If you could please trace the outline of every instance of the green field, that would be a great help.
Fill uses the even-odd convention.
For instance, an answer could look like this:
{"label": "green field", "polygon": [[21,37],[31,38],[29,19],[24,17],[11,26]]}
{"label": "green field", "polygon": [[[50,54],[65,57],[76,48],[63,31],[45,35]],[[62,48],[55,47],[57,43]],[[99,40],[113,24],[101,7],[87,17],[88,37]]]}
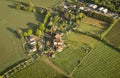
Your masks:
{"label": "green field", "polygon": [[87,56],[81,63],[79,67],[74,73],[73,77],[76,78],[119,78],[120,76],[120,53],[113,49],[100,42],[98,42],[95,48],[96,49],[92,49],[94,50],[88,55]]}
{"label": "green field", "polygon": [[53,8],[57,6],[56,5],[60,4],[63,0],[21,0],[19,1],[27,2],[31,2],[36,5],[38,6],[45,7],[49,7]]}
{"label": "green field", "polygon": [[66,78],[64,76],[56,72],[55,70],[45,63],[41,61],[37,61],[35,64],[31,65],[25,69],[21,71],[10,77],[11,78]]}
{"label": "green field", "polygon": [[[1,9],[0,14],[0,72],[4,70],[5,68],[10,66],[15,63],[27,57],[24,51],[23,50],[21,41],[17,38],[15,34],[15,30],[18,28],[20,28],[24,29],[34,27],[36,25],[37,25],[41,18],[36,14],[32,13],[19,10],[12,8],[11,9],[12,4],[13,6],[14,4],[13,0],[1,0],[0,3],[0,11]],[[38,3],[40,3],[40,6],[47,7],[45,6],[49,7],[52,7],[55,2],[57,3],[57,0],[33,0],[32,2],[35,3],[33,2]],[[45,2],[43,3],[39,2],[40,1]],[[49,1],[53,1],[53,3],[51,2]],[[39,1],[37,2],[35,1]]]}
{"label": "green field", "polygon": [[79,63],[84,57],[88,52],[84,52],[84,51],[80,49],[85,46],[84,45],[84,44],[88,44],[89,46],[93,47],[96,42],[96,40],[90,37],[80,34],[74,33],[73,32],[69,34],[68,37],[68,42],[69,48],[65,49],[63,52],[59,53],[58,53],[56,57],[50,60],[54,63],[54,64],[61,68],[66,72],[68,73],[68,74],[72,72],[72,71]]}
{"label": "green field", "polygon": [[120,47],[120,19],[111,30],[106,36],[105,38],[111,43],[117,47]]}

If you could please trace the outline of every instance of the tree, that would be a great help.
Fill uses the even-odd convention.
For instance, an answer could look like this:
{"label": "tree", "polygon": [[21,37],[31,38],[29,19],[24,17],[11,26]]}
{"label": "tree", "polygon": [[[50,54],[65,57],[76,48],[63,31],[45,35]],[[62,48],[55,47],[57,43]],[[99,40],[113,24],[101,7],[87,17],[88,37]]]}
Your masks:
{"label": "tree", "polygon": [[25,31],[23,35],[25,36],[23,37],[25,37],[29,36],[28,35],[27,31],[26,33]]}
{"label": "tree", "polygon": [[28,35],[30,35],[34,32],[30,29],[26,32],[28,32]]}
{"label": "tree", "polygon": [[34,4],[31,2],[29,2],[28,5],[28,7],[34,7]]}
{"label": "tree", "polygon": [[40,28],[41,32],[44,32],[45,28],[44,24],[42,24],[44,23],[40,24],[39,30]]}
{"label": "tree", "polygon": [[41,38],[42,34],[41,30],[37,29],[36,34],[39,38],[40,36]]}

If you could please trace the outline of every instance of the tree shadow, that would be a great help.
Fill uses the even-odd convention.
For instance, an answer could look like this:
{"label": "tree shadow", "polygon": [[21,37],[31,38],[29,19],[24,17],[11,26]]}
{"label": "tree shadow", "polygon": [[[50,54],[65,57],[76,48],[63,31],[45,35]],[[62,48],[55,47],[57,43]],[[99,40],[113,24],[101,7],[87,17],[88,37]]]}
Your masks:
{"label": "tree shadow", "polygon": [[16,38],[20,38],[19,37],[16,32],[17,31],[9,27],[7,27],[7,30],[15,35]]}
{"label": "tree shadow", "polygon": [[38,28],[38,25],[37,25],[33,23],[29,22],[28,24],[27,22],[27,26],[34,31],[32,32],[35,33],[37,28]]}
{"label": "tree shadow", "polygon": [[12,5],[8,5],[8,7],[13,8],[11,9],[15,9],[16,5],[16,4]]}
{"label": "tree shadow", "polygon": [[37,13],[35,13],[36,20],[39,22],[43,22],[44,16],[45,15],[41,15]]}
{"label": "tree shadow", "polygon": [[27,22],[27,26],[32,29],[35,30],[37,27],[37,25],[33,23],[29,22],[28,24]]}

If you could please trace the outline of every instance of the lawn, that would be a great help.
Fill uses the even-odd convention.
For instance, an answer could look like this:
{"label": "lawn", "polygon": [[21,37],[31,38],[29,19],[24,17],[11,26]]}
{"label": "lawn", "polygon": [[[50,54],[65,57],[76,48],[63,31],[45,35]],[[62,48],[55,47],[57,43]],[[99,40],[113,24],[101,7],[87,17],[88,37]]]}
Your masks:
{"label": "lawn", "polygon": [[45,63],[41,61],[37,61],[37,62],[31,65],[25,69],[17,73],[10,77],[11,78],[66,78],[64,76],[56,72],[55,70]]}
{"label": "lawn", "polygon": [[120,76],[120,53],[113,49],[100,42],[98,42],[95,48],[96,49],[92,49],[94,50],[88,55],[87,56],[81,63],[77,70],[74,72],[73,77],[76,78],[119,78]]}
{"label": "lawn", "polygon": [[117,47],[119,47],[120,49],[120,19],[111,30],[106,36],[105,38],[111,43]]}
{"label": "lawn", "polygon": [[63,70],[69,74],[72,72],[72,71],[79,63],[84,57],[88,52],[85,52],[80,48],[84,47],[84,44],[88,44],[89,46],[93,47],[96,42],[96,40],[90,37],[80,34],[74,33],[73,32],[69,34],[68,37],[68,42],[69,48],[66,49],[62,52],[57,54],[57,56],[55,58],[51,59],[52,62]]}
{"label": "lawn", "polygon": [[[15,34],[15,30],[18,28],[26,29],[29,28],[34,28],[38,23],[41,19],[38,15],[33,13],[20,10],[15,9],[11,7],[15,3],[11,0],[1,0],[0,3],[0,11],[1,9],[0,14],[0,72],[7,68],[8,67],[21,60],[27,58],[27,57],[24,51],[23,50],[21,40],[18,39]],[[41,5],[42,6],[52,7],[53,4],[55,4],[49,1],[53,1],[57,3],[57,0],[34,0],[36,1],[34,2],[39,3],[39,2],[35,2],[37,1],[42,1],[42,2],[40,2]],[[42,3],[43,1],[44,3]]]}

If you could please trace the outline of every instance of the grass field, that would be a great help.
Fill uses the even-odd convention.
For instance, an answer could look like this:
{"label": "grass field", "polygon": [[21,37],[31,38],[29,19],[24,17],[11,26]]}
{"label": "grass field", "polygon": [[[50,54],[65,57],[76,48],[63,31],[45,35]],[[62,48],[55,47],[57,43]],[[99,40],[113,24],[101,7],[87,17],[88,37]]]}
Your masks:
{"label": "grass field", "polygon": [[[41,18],[40,18],[35,14],[28,12],[23,11],[12,8],[10,6],[14,4],[12,0],[1,0],[0,3],[0,11],[1,9],[0,14],[0,72],[2,71],[9,66],[10,66],[15,63],[27,57],[24,51],[23,50],[21,41],[17,38],[14,32],[17,28],[21,28],[25,29],[28,28],[36,26],[34,25],[39,23],[37,22],[41,20]],[[51,6],[55,3],[50,2],[52,1],[57,3],[57,0],[33,0],[33,4],[34,2],[39,3],[40,3],[40,6],[47,7],[45,6],[49,7],[53,7]],[[40,2],[38,1],[43,1],[41,2]],[[44,2],[45,3],[41,3],[43,2]]]}
{"label": "grass field", "polygon": [[89,55],[87,55],[86,59],[84,59],[81,63],[79,67],[74,73],[73,77],[76,78],[119,78],[120,76],[120,53],[109,47],[100,42],[98,42],[95,48]]}
{"label": "grass field", "polygon": [[40,61],[36,62],[36,63],[31,65],[25,69],[19,72],[12,76],[10,77],[13,78],[65,78],[65,77],[55,71],[55,70],[45,63],[41,61]]}
{"label": "grass field", "polygon": [[116,46],[119,47],[120,47],[120,19],[111,30],[106,36],[105,38],[111,43]]}
{"label": "grass field", "polygon": [[93,47],[96,42],[96,40],[90,37],[80,34],[74,33],[72,33],[68,35],[69,39],[68,37],[69,43],[68,41],[69,46],[70,47],[66,49],[62,52],[58,54],[57,55],[55,58],[51,59],[52,62],[59,67],[63,69],[61,70],[63,70],[69,74],[72,72],[72,71],[79,63],[88,52],[85,52],[81,50],[81,47],[85,46],[83,45],[84,43],[89,44],[89,46]]}
{"label": "grass field", "polygon": [[45,7],[50,7],[54,8],[54,7],[59,4],[64,0],[20,0],[26,2],[30,2],[30,1],[34,4],[38,6]]}

